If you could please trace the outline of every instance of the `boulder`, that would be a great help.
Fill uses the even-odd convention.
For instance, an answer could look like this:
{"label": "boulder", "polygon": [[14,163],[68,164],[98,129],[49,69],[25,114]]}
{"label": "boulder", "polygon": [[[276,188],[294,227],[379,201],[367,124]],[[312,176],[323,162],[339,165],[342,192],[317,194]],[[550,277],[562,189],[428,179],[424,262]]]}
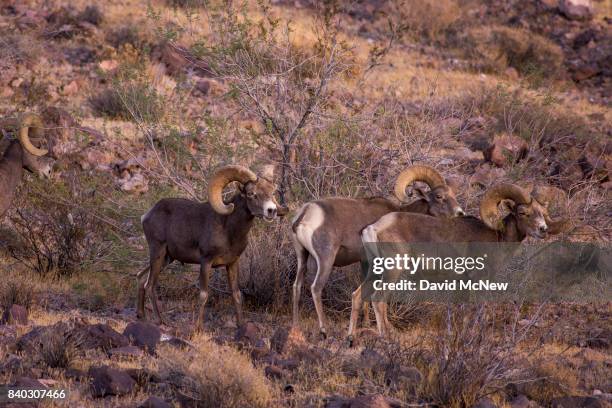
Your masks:
{"label": "boulder", "polygon": [[127,346],[129,343],[127,338],[106,324],[95,324],[89,325],[77,326],[73,331],[80,340],[80,347],[84,349],[96,349],[98,348],[106,351]]}
{"label": "boulder", "polygon": [[526,141],[517,136],[511,134],[503,133],[495,136],[487,149],[484,152],[484,159],[500,167],[517,162],[526,156],[528,149],[528,145]]}
{"label": "boulder", "polygon": [[593,4],[592,0],[559,0],[559,10],[563,15],[569,19],[574,20],[582,20],[591,19],[593,16]]}
{"label": "boulder", "polygon": [[509,402],[510,408],[534,408],[538,405],[529,400],[526,396],[521,394],[522,395],[519,395],[514,398]]}
{"label": "boulder", "polygon": [[11,307],[6,309],[3,314],[0,320],[0,324],[24,325],[28,325],[28,310],[24,306],[13,304]]}
{"label": "boulder", "polygon": [[131,376],[125,372],[105,365],[100,367],[91,367],[88,372],[88,374],[92,381],[91,384],[92,396],[97,398],[112,395],[120,396],[132,392],[136,385],[136,381]]}
{"label": "boulder", "polygon": [[130,322],[122,334],[127,337],[130,343],[147,351],[151,354],[155,352],[157,344],[159,343],[161,336],[161,331],[156,325],[144,322]]}
{"label": "boulder", "polygon": [[393,389],[403,389],[408,390],[411,392],[415,392],[423,379],[422,373],[415,367],[410,367],[397,364],[391,364],[385,371],[385,381],[387,385]]}
{"label": "boulder", "polygon": [[14,387],[19,388],[30,388],[34,389],[38,388],[39,389],[46,388],[48,387],[38,380],[27,377],[20,377],[18,378],[17,378],[13,385]]}
{"label": "boulder", "polygon": [[162,399],[158,397],[154,396],[150,396],[150,397],[139,405],[138,408],[171,408],[172,406]]}
{"label": "boulder", "polygon": [[304,336],[300,329],[293,327],[289,329],[284,327],[279,327],[274,333],[271,339],[271,349],[280,354],[286,354],[298,349],[306,349],[308,345]]}
{"label": "boulder", "polygon": [[246,322],[238,327],[235,333],[234,341],[242,344],[243,345],[255,346],[259,342],[261,335],[259,327],[255,323],[251,322]]}

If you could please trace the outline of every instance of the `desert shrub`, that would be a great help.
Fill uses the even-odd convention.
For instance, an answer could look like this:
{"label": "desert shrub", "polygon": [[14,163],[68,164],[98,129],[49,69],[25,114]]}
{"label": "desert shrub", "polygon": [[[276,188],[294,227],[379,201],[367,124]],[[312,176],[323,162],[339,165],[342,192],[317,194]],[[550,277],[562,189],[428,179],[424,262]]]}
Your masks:
{"label": "desert shrub", "polygon": [[29,309],[32,304],[34,296],[34,290],[33,286],[22,281],[8,280],[0,282],[0,309],[7,309],[16,304]]}
{"label": "desert shrub", "polygon": [[[448,307],[440,320],[438,327],[427,341],[432,345],[431,354],[425,358],[416,355],[416,365],[424,374],[424,381],[420,388],[420,396],[436,405],[451,407],[459,407],[472,406],[477,401],[492,392],[501,388],[508,383],[519,378],[526,379],[514,360],[520,340],[524,338],[524,333],[516,336],[499,336],[498,328],[493,322],[493,306],[481,305],[457,305]],[[506,333],[514,333],[510,330]]]}
{"label": "desert shrub", "polygon": [[296,263],[293,247],[287,226],[281,224],[273,227],[265,225],[265,230],[257,229],[251,232],[249,244],[241,258],[241,288],[246,301],[257,307],[266,307],[272,305],[278,306],[288,304],[291,286],[295,277]]}
{"label": "desert shrub", "polygon": [[80,21],[84,21],[92,24],[97,26],[101,24],[103,20],[103,14],[97,5],[88,5],[84,10],[79,13],[78,18]]}
{"label": "desert shrub", "polygon": [[137,81],[120,81],[114,85],[89,98],[89,102],[96,114],[111,118],[129,120],[140,122],[151,122],[158,121],[164,112],[164,105],[162,100],[154,88],[144,83]]}
{"label": "desert shrub", "polygon": [[66,336],[61,330],[47,330],[41,337],[38,349],[38,354],[41,361],[45,363],[48,367],[55,368],[60,368],[64,369],[69,368],[72,363],[77,356],[77,346],[78,340],[70,336]]}
{"label": "desert shrub", "polygon": [[140,33],[137,26],[132,25],[124,25],[119,27],[108,32],[105,39],[111,45],[118,50],[122,46],[128,44],[136,48],[141,47],[142,39]]}
{"label": "desert shrub", "polygon": [[444,36],[461,17],[461,8],[456,0],[410,0],[406,1],[394,1],[394,7],[398,14],[402,16],[402,24],[405,24],[407,29],[420,38],[430,41],[437,41],[443,39]]}
{"label": "desert shrub", "polygon": [[524,29],[501,26],[488,26],[469,30],[465,42],[467,51],[474,60],[478,61],[483,69],[494,72],[502,73],[509,67],[515,68],[520,74],[531,77],[533,79],[556,78],[562,73],[564,56],[560,47],[546,38]]}
{"label": "desert shrub", "polygon": [[165,379],[178,385],[182,392],[198,401],[198,406],[212,406],[224,408],[239,407],[266,407],[272,405],[272,390],[262,373],[255,369],[248,357],[232,348],[216,344],[205,334],[192,341],[196,346],[195,351],[187,352],[171,348],[163,348],[157,352],[161,355],[156,362],[160,376]]}
{"label": "desert shrub", "polygon": [[43,51],[42,43],[35,36],[14,34],[0,29],[0,67],[7,69],[15,66],[18,64],[32,64],[36,62]]}
{"label": "desert shrub", "polygon": [[11,256],[41,276],[67,276],[92,266],[107,254],[111,246],[105,239],[107,233],[106,226],[93,210],[80,206],[77,197],[67,198],[61,190],[47,184],[42,185],[41,190],[36,189],[35,183],[27,183],[24,187],[25,191],[15,206],[15,210],[11,213],[10,220],[18,237],[18,242],[9,248]]}

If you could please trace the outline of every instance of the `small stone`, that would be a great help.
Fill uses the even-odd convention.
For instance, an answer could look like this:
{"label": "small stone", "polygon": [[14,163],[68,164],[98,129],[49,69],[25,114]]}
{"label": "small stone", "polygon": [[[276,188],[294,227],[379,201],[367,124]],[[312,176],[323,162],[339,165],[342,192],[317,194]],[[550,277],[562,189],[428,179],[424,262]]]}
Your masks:
{"label": "small stone", "polygon": [[281,368],[276,366],[275,366],[270,365],[265,367],[264,372],[266,376],[267,377],[273,379],[280,379],[285,378],[287,377],[289,373]]}

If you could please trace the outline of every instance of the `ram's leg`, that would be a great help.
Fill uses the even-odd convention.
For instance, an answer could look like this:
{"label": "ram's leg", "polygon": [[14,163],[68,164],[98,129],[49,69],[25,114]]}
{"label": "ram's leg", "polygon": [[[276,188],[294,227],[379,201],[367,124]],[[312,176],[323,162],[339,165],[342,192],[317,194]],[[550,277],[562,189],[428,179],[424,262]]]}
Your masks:
{"label": "ram's leg", "polygon": [[299,304],[304,277],[308,261],[308,253],[304,247],[294,239],[294,244],[297,260],[297,268],[296,277],[293,285],[292,302],[292,318],[294,327],[299,327]]}
{"label": "ram's leg", "polygon": [[154,321],[157,324],[162,324],[163,320],[159,308],[157,297],[157,284],[160,273],[167,264],[166,254],[167,248],[167,244],[150,245],[150,270],[145,285],[145,289],[151,301],[153,309]]}
{"label": "ram's leg", "polygon": [[199,281],[200,291],[200,302],[198,315],[196,323],[196,330],[200,332],[203,328],[205,314],[205,307],[209,296],[209,292],[208,290],[210,275],[212,267],[212,259],[204,258],[201,260],[200,267]]}
{"label": "ram's leg", "polygon": [[238,326],[242,323],[243,318],[242,309],[242,296],[239,287],[238,283],[239,275],[239,262],[237,259],[235,262],[226,266],[226,270],[227,272],[229,285],[231,289],[234,302],[236,310],[236,315]]}
{"label": "ram's leg", "polygon": [[149,275],[150,274],[146,273],[150,271],[150,264],[138,272],[137,277],[138,292],[137,293],[137,309],[136,314],[138,319],[146,319],[145,310],[145,296],[146,294],[145,289],[145,285]]}
{"label": "ram's leg", "polygon": [[336,250],[328,249],[330,248],[316,248],[318,253],[314,256],[317,264],[317,273],[311,287],[311,291],[318,318],[320,332],[323,337],[327,337],[326,326],[326,317],[323,309],[322,296],[322,292],[327,282],[332,271],[334,262],[335,262]]}
{"label": "ram's leg", "polygon": [[348,337],[349,345],[352,346],[353,344],[357,322],[362,305],[365,303],[362,298],[362,283],[352,294],[351,313],[350,317],[348,333]]}

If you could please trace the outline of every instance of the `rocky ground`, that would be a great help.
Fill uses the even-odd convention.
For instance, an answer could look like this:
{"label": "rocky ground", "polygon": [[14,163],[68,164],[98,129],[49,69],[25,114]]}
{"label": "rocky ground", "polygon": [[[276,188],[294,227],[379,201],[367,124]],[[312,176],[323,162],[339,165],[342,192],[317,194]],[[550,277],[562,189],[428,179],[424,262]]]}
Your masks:
{"label": "rocky ground", "polygon": [[[62,406],[163,407],[255,406],[396,407],[419,406],[484,407],[606,407],[612,405],[611,302],[588,304],[454,306],[449,311],[440,305],[394,306],[392,320],[398,331],[388,342],[363,329],[358,343],[350,348],[345,339],[351,291],[359,276],[352,268],[335,272],[323,296],[333,326],[327,339],[318,336],[310,294],[303,293],[302,330],[290,330],[290,288],[296,268],[287,221],[255,226],[241,265],[241,283],[248,323],[237,326],[223,273],[215,274],[205,333],[193,333],[193,315],[197,305],[196,271],[187,266],[173,266],[161,276],[160,295],[170,327],[138,322],[135,317],[135,273],[146,263],[146,246],[138,219],[158,198],[169,196],[205,198],[206,178],[219,164],[234,162],[250,166],[283,160],[282,147],[271,136],[270,126],[239,95],[237,73],[219,75],[212,53],[203,39],[213,39],[200,0],[156,0],[148,7],[137,1],[0,1],[0,118],[34,110],[42,116],[52,157],[58,160],[50,183],[26,176],[14,206],[0,225],[0,383],[70,390]],[[554,190],[553,215],[570,215],[573,225],[563,239],[608,244],[612,233],[611,183],[612,151],[610,4],[606,1],[524,0],[479,2],[446,0],[414,2],[363,1],[344,7],[340,13],[340,39],[350,46],[342,61],[348,67],[330,82],[327,93],[296,141],[296,153],[286,159],[292,170],[288,203],[293,212],[305,201],[325,195],[387,195],[398,170],[415,161],[434,165],[449,179],[468,213],[475,215],[484,190],[499,181],[547,185]],[[271,112],[291,124],[306,99],[299,89],[316,81],[318,64],[308,65],[321,49],[316,30],[321,12],[318,1],[274,1],[270,9],[247,6],[247,15],[291,21],[296,58],[303,58],[298,85],[276,82],[276,89],[291,97],[272,99]],[[271,89],[268,77],[252,89]],[[14,129],[2,128],[2,135],[11,136]]]}

